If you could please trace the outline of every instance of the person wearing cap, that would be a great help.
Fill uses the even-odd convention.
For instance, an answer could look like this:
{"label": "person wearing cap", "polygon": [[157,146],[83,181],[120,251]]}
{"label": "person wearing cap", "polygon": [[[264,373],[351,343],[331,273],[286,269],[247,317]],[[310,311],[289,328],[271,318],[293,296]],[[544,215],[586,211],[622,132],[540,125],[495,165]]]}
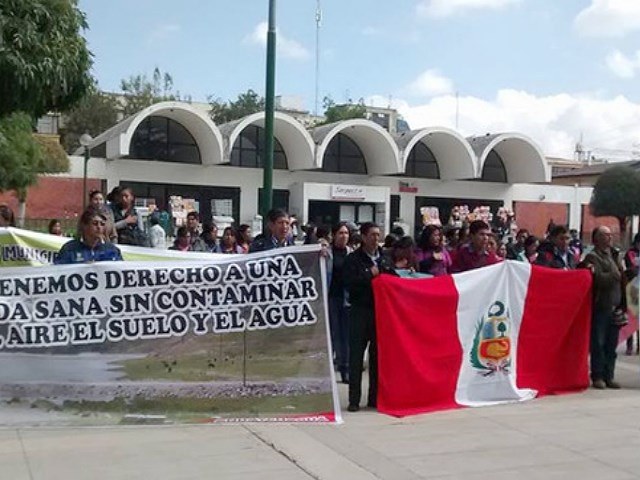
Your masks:
{"label": "person wearing cap", "polygon": [[78,232],[79,238],[71,240],[63,245],[54,261],[54,264],[68,264],[89,263],[101,261],[119,261],[123,260],[120,250],[106,238],[106,231],[107,219],[103,212],[91,206],[84,211],[79,220],[78,227]]}

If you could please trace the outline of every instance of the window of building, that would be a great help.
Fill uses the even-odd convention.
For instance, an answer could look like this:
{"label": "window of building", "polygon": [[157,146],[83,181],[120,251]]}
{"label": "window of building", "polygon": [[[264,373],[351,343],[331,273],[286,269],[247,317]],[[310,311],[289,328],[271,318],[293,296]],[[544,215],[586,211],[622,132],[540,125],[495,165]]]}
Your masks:
{"label": "window of building", "polygon": [[422,142],[418,142],[411,151],[408,158],[404,176],[420,178],[440,179],[439,167],[436,159],[431,150]]}
{"label": "window of building", "polygon": [[153,160],[194,164],[202,164],[201,155],[198,146],[193,137],[186,128],[179,123],[169,118],[157,116],[150,116],[142,121],[133,135],[130,148],[130,158],[136,159]]}
{"label": "window of building", "polygon": [[482,181],[493,182],[507,183],[507,173],[502,158],[495,150],[491,150],[487,156],[483,167],[481,179]]}
{"label": "window of building", "polygon": [[357,144],[346,135],[338,133],[330,142],[324,154],[322,171],[329,172],[363,174],[367,173],[365,158]]}
{"label": "window of building", "polygon": [[400,204],[401,200],[400,195],[390,195],[390,218],[392,223],[400,218]]}
{"label": "window of building", "polygon": [[[232,166],[255,168],[263,168],[264,145],[265,139],[265,132],[263,128],[256,125],[248,125],[240,134],[236,140],[232,149],[230,162]],[[274,152],[273,163],[274,169],[286,170],[288,167],[285,151],[279,141],[274,136]]]}

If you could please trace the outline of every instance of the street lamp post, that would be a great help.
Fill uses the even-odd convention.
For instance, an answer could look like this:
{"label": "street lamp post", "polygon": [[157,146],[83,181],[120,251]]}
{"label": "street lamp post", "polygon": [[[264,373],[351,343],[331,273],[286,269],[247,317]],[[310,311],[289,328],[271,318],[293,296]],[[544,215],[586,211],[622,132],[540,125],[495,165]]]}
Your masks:
{"label": "street lamp post", "polygon": [[88,162],[90,158],[90,150],[89,146],[93,139],[88,133],[84,133],[79,140],[80,144],[84,147],[84,157],[83,180],[83,188],[82,207],[83,213],[86,208],[87,204],[87,178]]}
{"label": "street lamp post", "polygon": [[265,113],[265,134],[264,149],[263,172],[263,213],[263,222],[266,222],[267,212],[272,209],[273,187],[273,173],[274,141],[273,131],[274,129],[274,112],[275,78],[276,40],[275,0],[269,0],[267,43],[266,70]]}

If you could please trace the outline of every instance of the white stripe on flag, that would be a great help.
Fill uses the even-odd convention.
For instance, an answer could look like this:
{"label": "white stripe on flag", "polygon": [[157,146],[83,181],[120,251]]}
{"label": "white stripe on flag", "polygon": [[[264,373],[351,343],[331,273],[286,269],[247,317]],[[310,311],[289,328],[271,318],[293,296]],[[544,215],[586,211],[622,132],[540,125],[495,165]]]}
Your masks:
{"label": "white stripe on flag", "polygon": [[531,270],[531,266],[526,263],[510,261],[452,276],[458,292],[458,306],[457,310],[458,332],[463,351],[462,363],[457,383],[455,399],[458,404],[468,406],[478,406],[527,400],[535,397],[537,391],[516,388],[516,365],[518,337]]}

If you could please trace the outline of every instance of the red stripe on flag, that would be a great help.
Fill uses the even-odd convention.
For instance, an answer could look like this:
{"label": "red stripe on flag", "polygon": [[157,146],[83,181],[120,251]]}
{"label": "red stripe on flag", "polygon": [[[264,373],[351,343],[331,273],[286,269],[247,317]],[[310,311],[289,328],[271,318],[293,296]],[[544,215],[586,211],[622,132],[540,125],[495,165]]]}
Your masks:
{"label": "red stripe on flag", "polygon": [[456,317],[458,294],[451,276],[426,279],[405,279],[381,274],[373,283],[375,300],[379,374],[377,407],[379,411],[392,415],[401,416],[459,407],[455,401],[456,386],[462,359],[462,348],[459,342]]}
{"label": "red stripe on flag", "polygon": [[587,388],[589,384],[588,360],[591,313],[591,273],[587,270],[565,271],[533,266],[531,272],[517,347],[517,387],[522,388],[529,388],[537,390],[539,395],[559,393]]}

